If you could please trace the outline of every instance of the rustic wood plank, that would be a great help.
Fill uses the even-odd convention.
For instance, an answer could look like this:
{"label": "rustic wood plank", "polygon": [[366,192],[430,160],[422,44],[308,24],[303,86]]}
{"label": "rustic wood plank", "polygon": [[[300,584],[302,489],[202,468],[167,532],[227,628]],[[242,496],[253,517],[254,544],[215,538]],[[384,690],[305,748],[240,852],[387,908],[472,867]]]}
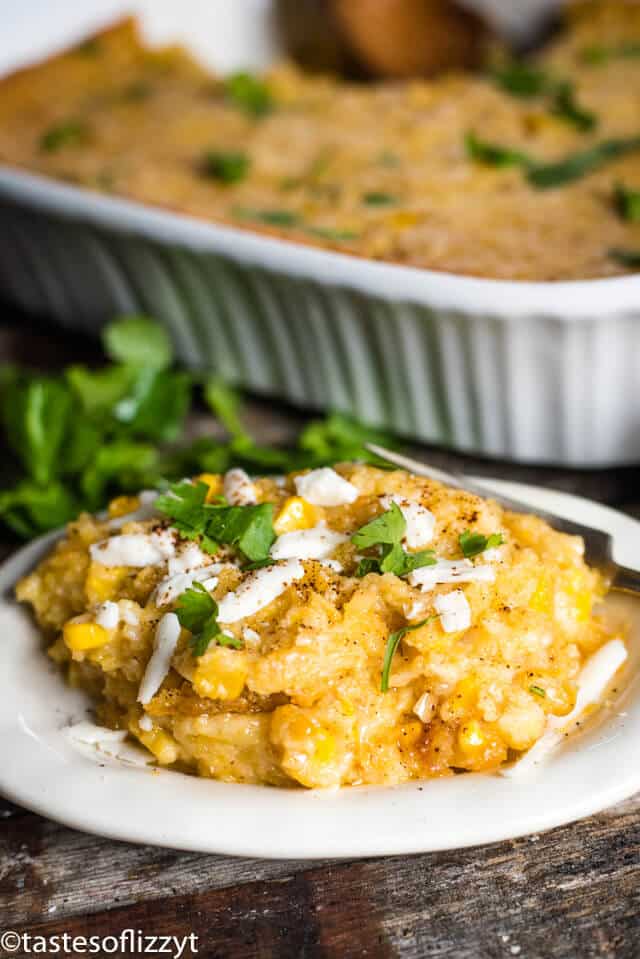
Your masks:
{"label": "rustic wood plank", "polygon": [[[174,894],[164,876],[156,887],[156,898],[93,914],[89,925],[84,917],[68,917],[28,928],[32,934],[44,930],[47,935],[90,930],[93,935],[117,934],[121,929],[134,928],[154,935],[199,936],[199,956],[283,957],[359,957],[417,959],[477,959],[519,955],[524,959],[589,959],[593,957],[637,959],[640,904],[640,823],[634,809],[561,828],[536,839],[525,839],[474,849],[419,856],[307,866],[296,873],[217,888],[206,888],[186,895]],[[212,857],[201,857],[203,867]]]}

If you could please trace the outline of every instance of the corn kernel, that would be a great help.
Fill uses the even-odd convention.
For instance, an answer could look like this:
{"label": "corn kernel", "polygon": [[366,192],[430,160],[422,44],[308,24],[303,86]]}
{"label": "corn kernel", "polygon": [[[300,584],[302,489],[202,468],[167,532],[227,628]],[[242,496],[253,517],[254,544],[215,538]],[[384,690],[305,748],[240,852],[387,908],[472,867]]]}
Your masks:
{"label": "corn kernel", "polygon": [[98,624],[89,622],[84,623],[70,622],[63,627],[63,639],[68,648],[74,651],[81,651],[100,647],[106,643],[110,637],[110,632]]}
{"label": "corn kernel", "polygon": [[195,481],[198,482],[205,483],[209,488],[206,499],[206,502],[211,502],[217,497],[223,494],[223,480],[220,474],[203,473],[195,477]]}
{"label": "corn kernel", "polygon": [[117,497],[110,501],[108,508],[108,515],[112,518],[118,518],[132,513],[138,509],[140,502],[138,497],[122,495]]}
{"label": "corn kernel", "polygon": [[477,720],[472,719],[465,722],[458,734],[458,744],[461,750],[468,754],[472,754],[484,748],[486,740],[481,723]]}
{"label": "corn kernel", "polygon": [[547,574],[543,574],[538,580],[534,591],[529,601],[529,608],[535,611],[546,614],[550,614],[552,609],[552,596],[551,585]]}
{"label": "corn kernel", "polygon": [[85,581],[85,594],[89,605],[96,605],[116,596],[124,580],[128,574],[127,567],[107,567],[91,561]]}
{"label": "corn kernel", "polygon": [[351,700],[345,697],[340,697],[339,701],[342,713],[346,716],[350,717],[355,714],[355,708]]}
{"label": "corn kernel", "polygon": [[199,659],[193,678],[193,686],[199,695],[207,698],[223,700],[233,700],[240,696],[243,690],[248,673],[246,656],[240,651],[222,647],[215,647]]}
{"label": "corn kernel", "polygon": [[321,727],[314,732],[312,739],[314,747],[314,759],[320,763],[328,763],[335,757],[336,745],[335,737],[325,729]]}
{"label": "corn kernel", "polygon": [[277,535],[281,535],[290,532],[312,528],[317,524],[319,516],[317,508],[301,497],[296,496],[287,498],[274,522],[274,529]]}
{"label": "corn kernel", "polygon": [[172,737],[162,730],[157,729],[152,731],[137,730],[136,735],[140,742],[153,754],[160,764],[165,765],[169,765],[177,760],[179,752],[177,744]]}
{"label": "corn kernel", "polygon": [[592,608],[592,594],[590,590],[583,589],[578,591],[575,595],[574,605],[576,612],[576,620],[579,622],[586,622],[590,619]]}

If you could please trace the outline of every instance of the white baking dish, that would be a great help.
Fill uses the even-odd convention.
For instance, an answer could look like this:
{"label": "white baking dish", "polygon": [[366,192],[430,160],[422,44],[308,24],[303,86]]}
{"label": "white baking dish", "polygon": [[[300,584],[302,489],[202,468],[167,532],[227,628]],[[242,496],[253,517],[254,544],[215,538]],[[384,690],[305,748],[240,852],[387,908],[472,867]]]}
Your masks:
{"label": "white baking dish", "polygon": [[[369,261],[216,225],[0,167],[0,295],[75,329],[95,330],[115,312],[141,310],[159,318],[172,330],[181,357],[188,365],[213,367],[239,385],[310,407],[345,409],[367,422],[448,447],[517,460],[603,466],[640,459],[640,276],[566,283],[526,283],[476,279]],[[66,0],[55,5],[56,32],[47,34],[48,19],[37,0],[22,0],[5,36],[1,64],[10,68],[44,54],[128,8],[141,12],[153,38],[203,36],[198,10],[224,25],[224,67],[263,65],[278,49],[265,0],[186,0],[178,6],[164,0],[96,0],[90,5]],[[29,7],[33,8],[29,44],[25,41]]]}

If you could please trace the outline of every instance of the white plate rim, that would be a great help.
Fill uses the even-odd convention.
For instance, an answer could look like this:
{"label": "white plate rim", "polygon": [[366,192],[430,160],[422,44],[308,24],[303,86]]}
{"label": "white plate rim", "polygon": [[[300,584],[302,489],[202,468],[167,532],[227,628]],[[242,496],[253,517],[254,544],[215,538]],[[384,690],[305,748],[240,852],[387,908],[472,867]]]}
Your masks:
{"label": "white plate rim", "polygon": [[[55,534],[25,546],[0,568],[0,633],[4,647],[4,667],[0,673],[0,791],[11,801],[69,827],[115,839],[193,851],[267,858],[314,859],[408,854],[467,847],[537,833],[588,816],[632,795],[640,788],[640,766],[634,759],[640,734],[640,694],[627,692],[624,713],[608,710],[600,723],[554,757],[536,779],[521,782],[494,775],[467,775],[394,787],[359,787],[332,792],[288,790],[213,782],[168,771],[97,764],[72,748],[62,730],[70,716],[82,717],[84,696],[67,688],[55,667],[40,652],[38,631],[6,593],[55,538]],[[610,531],[613,535],[617,560],[632,566],[640,522],[594,502],[550,489],[495,481],[504,493]]]}

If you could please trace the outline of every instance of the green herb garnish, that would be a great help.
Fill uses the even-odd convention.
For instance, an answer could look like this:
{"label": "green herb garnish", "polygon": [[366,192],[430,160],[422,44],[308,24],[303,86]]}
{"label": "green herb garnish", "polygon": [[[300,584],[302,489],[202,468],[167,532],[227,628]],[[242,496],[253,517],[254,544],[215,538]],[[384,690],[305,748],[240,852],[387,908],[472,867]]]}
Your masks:
{"label": "green herb garnish", "polygon": [[425,550],[413,553],[406,553],[401,545],[406,529],[406,521],[397,503],[392,503],[390,509],[363,526],[352,536],[351,541],[358,547],[362,549],[378,547],[378,555],[374,557],[365,557],[360,561],[356,575],[361,577],[371,572],[384,573],[389,572],[401,577],[419,568],[437,563],[434,550]]}
{"label": "green herb garnish", "polygon": [[396,204],[398,202],[397,197],[389,193],[372,191],[363,194],[362,201],[365,205],[374,206],[384,206]]}
{"label": "green herb garnish", "polygon": [[614,196],[614,200],[615,206],[618,212],[623,219],[629,222],[640,222],[640,190],[633,190],[628,188],[619,182],[615,187]]}
{"label": "green herb garnish", "polygon": [[633,59],[640,58],[640,43],[632,41],[615,46],[608,46],[596,45],[585,48],[581,54],[581,58],[584,63],[595,66],[603,65],[615,59]]}
{"label": "green herb garnish", "polygon": [[241,649],[243,645],[239,639],[223,633],[217,621],[218,611],[218,605],[201,583],[196,582],[179,596],[176,613],[181,626],[189,630],[192,634],[190,644],[194,656],[198,657],[204,654],[212,641],[217,645],[237,649]]}
{"label": "green herb garnish", "polygon": [[521,151],[501,146],[481,139],[473,132],[468,132],[465,137],[465,145],[468,156],[477,162],[487,165],[502,168],[513,166],[529,167],[533,163],[528,155]]}
{"label": "green herb garnish", "polygon": [[250,158],[246,153],[238,151],[208,151],[203,158],[201,169],[204,176],[214,179],[226,184],[230,184],[238,182],[246,177],[250,168]]}
{"label": "green herb garnish", "polygon": [[235,546],[250,562],[259,562],[268,558],[270,549],[275,539],[273,527],[273,503],[248,506],[230,506],[206,502],[208,488],[206,484],[183,481],[170,487],[169,491],[156,499],[156,508],[171,519],[174,525],[182,535],[190,539],[199,538],[203,549],[210,553],[216,553],[220,544]]}
{"label": "green herb garnish", "polygon": [[541,686],[534,685],[529,686],[529,691],[533,694],[541,698],[546,698],[546,692]]}
{"label": "green herb garnish", "polygon": [[393,659],[400,642],[407,633],[414,631],[422,627],[437,617],[431,616],[426,619],[418,623],[406,626],[390,634],[387,641],[383,663],[383,667],[381,677],[381,692],[385,693],[389,690],[390,672]]}
{"label": "green herb garnish", "polygon": [[266,209],[262,210],[249,208],[235,208],[233,214],[240,219],[253,220],[267,225],[288,227],[289,226],[298,226],[301,222],[301,217],[297,212],[284,209]]}
{"label": "green herb garnish", "polygon": [[474,533],[468,530],[459,535],[459,544],[462,552],[465,558],[473,558],[488,549],[497,547],[504,542],[503,537],[501,533],[494,533],[487,537],[479,533]]}
{"label": "green herb garnish", "polygon": [[88,130],[86,124],[81,121],[74,120],[70,120],[49,128],[40,138],[40,150],[49,153],[56,152],[64,147],[81,145],[88,138]]}
{"label": "green herb garnish", "polygon": [[615,248],[608,251],[609,257],[624,267],[635,270],[640,269],[640,250],[630,250]]}
{"label": "green herb garnish", "polygon": [[226,96],[230,103],[255,117],[263,117],[271,111],[274,105],[272,97],[267,86],[262,80],[247,72],[238,72],[228,77],[224,87]]}
{"label": "green herb garnish", "polygon": [[605,140],[589,149],[570,155],[563,160],[554,163],[542,164],[530,163],[527,172],[527,178],[532,185],[540,189],[554,188],[576,180],[631,152],[640,151],[640,136],[634,138]]}
{"label": "green herb garnish", "polygon": [[305,232],[311,235],[330,241],[347,241],[357,239],[359,234],[350,230],[344,230],[321,227],[305,227]]}
{"label": "green herb garnish", "polygon": [[553,82],[545,71],[520,61],[515,61],[493,68],[490,72],[490,77],[496,85],[513,96],[525,99],[537,97],[546,93],[553,86]]}
{"label": "green herb garnish", "polygon": [[595,114],[578,104],[572,84],[566,82],[558,85],[553,96],[552,112],[560,118],[570,123],[582,132],[592,131],[597,125],[597,118]]}

